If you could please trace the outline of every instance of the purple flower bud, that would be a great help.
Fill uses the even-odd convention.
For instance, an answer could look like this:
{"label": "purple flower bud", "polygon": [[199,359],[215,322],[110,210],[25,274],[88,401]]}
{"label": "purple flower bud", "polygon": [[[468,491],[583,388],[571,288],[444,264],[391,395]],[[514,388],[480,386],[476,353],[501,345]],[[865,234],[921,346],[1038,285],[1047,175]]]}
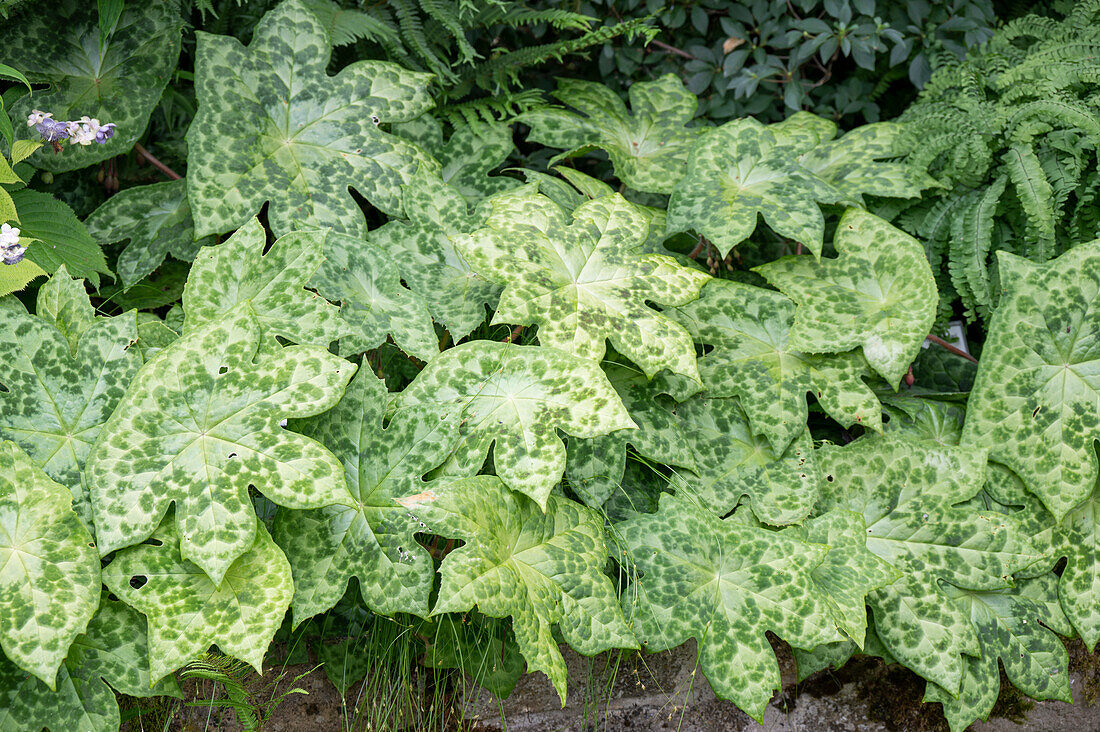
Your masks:
{"label": "purple flower bud", "polygon": [[116,124],[114,123],[109,123],[99,127],[95,135],[95,142],[102,144],[106,143],[106,141],[112,138],[115,132]]}
{"label": "purple flower bud", "polygon": [[35,125],[35,129],[39,132],[43,139],[48,142],[54,142],[63,139],[67,139],[69,136],[68,123],[47,118]]}

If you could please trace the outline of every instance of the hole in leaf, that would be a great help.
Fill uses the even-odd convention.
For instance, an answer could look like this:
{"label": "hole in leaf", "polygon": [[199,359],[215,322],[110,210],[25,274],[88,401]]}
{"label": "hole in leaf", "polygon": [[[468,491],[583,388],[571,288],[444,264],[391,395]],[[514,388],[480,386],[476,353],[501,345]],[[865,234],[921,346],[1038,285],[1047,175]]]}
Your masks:
{"label": "hole in leaf", "polygon": [[224,365],[220,367],[218,371],[219,375],[222,375],[227,373],[228,369],[228,367]]}
{"label": "hole in leaf", "polygon": [[236,452],[232,452],[228,454],[227,459],[232,459],[237,457],[237,453]]}
{"label": "hole in leaf", "polygon": [[834,480],[834,476],[832,475],[827,475],[826,478],[827,482],[833,482]]}
{"label": "hole in leaf", "polygon": [[149,538],[142,542],[142,544],[150,546],[163,546],[163,542],[161,540],[154,538]]}
{"label": "hole in leaf", "polygon": [[0,382],[0,393],[7,393],[10,391],[8,387],[4,384]]}
{"label": "hole in leaf", "polygon": [[114,602],[118,602],[119,598],[115,595],[112,593],[108,593],[107,597],[110,601]]}
{"label": "hole in leaf", "polygon": [[129,581],[129,585],[134,589],[141,589],[148,581],[146,576],[142,575],[136,575],[131,577]]}

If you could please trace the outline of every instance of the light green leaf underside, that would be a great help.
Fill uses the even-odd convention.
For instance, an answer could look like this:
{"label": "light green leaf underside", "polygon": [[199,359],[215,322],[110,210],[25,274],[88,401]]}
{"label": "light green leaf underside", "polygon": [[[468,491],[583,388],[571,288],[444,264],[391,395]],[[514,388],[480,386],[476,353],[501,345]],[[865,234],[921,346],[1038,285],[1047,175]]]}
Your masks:
{"label": "light green leaf underside", "polygon": [[703,288],[699,299],[682,307],[666,309],[666,314],[686,327],[696,341],[714,347],[698,363],[709,396],[738,396],[753,431],[766,437],[774,450],[785,451],[793,440],[804,431],[808,415],[806,393],[812,393],[823,410],[845,428],[858,424],[874,431],[881,431],[881,406],[863,379],[872,375],[867,363],[858,352],[812,355],[795,350],[790,344],[790,329],[795,316],[795,304],[781,293],[729,280],[712,280]]}
{"label": "light green leaf underside", "polygon": [[824,478],[818,510],[846,509],[862,514],[867,527],[867,549],[903,573],[899,581],[869,595],[878,634],[890,653],[914,671],[956,694],[966,665],[963,656],[980,654],[980,643],[972,622],[945,594],[943,582],[961,588],[986,591],[1009,587],[1011,574],[1036,562],[1040,557],[1021,524],[1007,515],[961,506],[981,490],[985,477],[985,451],[902,441],[885,437],[866,437],[843,447],[825,446],[816,453]]}
{"label": "light green leaf underside", "polygon": [[770,282],[798,304],[789,338],[792,348],[811,353],[837,353],[860,347],[869,364],[889,383],[897,385],[916,356],[935,319],[938,298],[935,283],[921,243],[883,220],[860,209],[848,209],[841,218],[834,241],[838,258],[817,260],[806,256],[789,256],[755,268]]}
{"label": "light green leaf underside", "polygon": [[829,547],[801,542],[788,535],[722,520],[683,497],[662,495],[658,513],[640,515],[614,527],[626,545],[619,562],[641,573],[636,585],[622,597],[644,649],[654,652],[673,648],[693,637],[698,641],[701,668],[718,696],[732,701],[759,721],[773,692],[780,688],[779,668],[765,632],[771,631],[793,645],[809,647],[841,639],[828,607],[814,588],[811,572],[824,560]]}
{"label": "light green leaf underside", "polygon": [[183,557],[195,562],[218,584],[233,562],[253,545],[258,522],[248,493],[252,486],[277,504],[291,508],[313,508],[351,501],[339,461],[319,443],[280,428],[281,419],[311,416],[329,409],[339,400],[356,367],[315,346],[291,346],[260,356],[260,326],[246,303],[220,320],[196,329],[157,353],[138,373],[116,411],[104,427],[88,462],[87,477],[92,493],[96,527],[102,554],[143,541],[155,531],[171,502],[175,504]]}
{"label": "light green leaf underside", "polygon": [[98,554],[91,536],[72,509],[70,491],[53,481],[14,443],[4,440],[0,445],[0,647],[7,658],[51,688],[56,688],[57,672],[74,639],[85,630],[99,603],[100,573]]}
{"label": "light green leaf underside", "polygon": [[50,89],[38,90],[13,104],[10,113],[21,135],[37,138],[37,131],[22,124],[33,108],[52,112],[56,120],[79,120],[83,115],[117,125],[114,137],[105,144],[67,145],[63,154],[56,154],[48,144],[28,159],[35,167],[56,172],[79,169],[127,152],[144,134],[151,114],[175,68],[180,51],[182,20],[177,0],[127,3],[107,41],[101,45],[96,4],[77,0],[62,0],[50,4],[48,12],[27,13],[16,23],[6,26],[5,45],[18,51],[18,66],[32,83],[48,83]]}
{"label": "light green leaf underside", "polygon": [[474,608],[491,617],[511,617],[513,630],[529,671],[541,671],[549,677],[564,704],[566,700],[566,668],[551,628],[556,625],[565,641],[581,654],[592,655],[611,648],[635,648],[636,642],[624,618],[612,583],[603,573],[607,556],[602,517],[592,510],[560,496],[549,496],[544,509],[529,499],[511,491],[495,476],[478,476],[404,499],[402,504],[437,535],[464,540],[465,544],[447,555],[440,566],[441,583],[433,614],[468,611]]}
{"label": "light green leaf underside", "polygon": [[384,61],[358,61],[344,67],[335,77],[326,73],[333,46],[319,20],[301,0],[287,0],[265,15],[256,27],[248,48],[232,37],[197,32],[195,72],[198,112],[188,131],[189,196],[199,237],[240,227],[268,201],[270,226],[278,236],[304,225],[333,227],[335,231],[360,236],[366,234],[366,221],[347,188],[352,187],[388,215],[401,213],[400,189],[420,165],[438,170],[437,163],[412,143],[383,131],[378,125],[409,120],[428,110],[433,103],[427,87],[431,77]]}
{"label": "light green leaf underside", "polygon": [[693,230],[707,237],[723,256],[753,233],[760,215],[777,234],[804,244],[817,256],[823,247],[824,219],[818,203],[836,203],[844,199],[841,193],[799,165],[782,137],[754,119],[737,119],[709,131],[694,145],[688,159],[686,175],[672,193],[668,209],[668,232]]}
{"label": "light green leaf underside", "polygon": [[618,430],[636,427],[611,384],[596,363],[552,348],[475,340],[443,352],[432,361],[396,399],[391,411],[403,420],[452,421],[461,438],[440,463],[450,475],[471,476],[480,470],[491,445],[496,473],[511,490],[519,491],[545,507],[551,489],[559,482],[566,465],[566,450],[557,430],[576,437],[593,437]]}
{"label": "light green leaf underside", "polygon": [[670,193],[684,175],[687,157],[693,143],[707,128],[689,126],[699,102],[675,75],[667,74],[655,80],[635,83],[629,89],[630,112],[619,95],[601,84],[584,80],[560,79],[554,97],[581,113],[553,108],[538,109],[523,114],[517,119],[531,127],[527,140],[568,150],[595,147],[607,151],[619,179],[631,188],[652,193]]}
{"label": "light green leaf underside", "polygon": [[476,271],[505,286],[493,321],[497,323],[537,324],[540,343],[596,361],[602,360],[608,342],[651,377],[663,368],[699,382],[691,338],[683,328],[648,305],[677,306],[695,300],[708,275],[683,267],[669,257],[642,253],[639,248],[648,236],[647,218],[618,194],[584,202],[573,211],[571,220],[555,203],[529,186],[494,198],[486,227],[456,242],[460,250]]}
{"label": "light green leaf underside", "polygon": [[182,179],[126,189],[112,196],[84,221],[90,233],[102,246],[128,240],[127,244],[118,257],[116,269],[124,287],[130,287],[151,274],[169,254],[179,260],[188,262],[193,260],[200,248],[214,243],[212,236],[195,241],[190,205],[187,200],[187,180]]}
{"label": "light green leaf underside", "polygon": [[1077,246],[1051,262],[1037,265],[1005,252],[998,253],[1003,294],[991,320],[963,431],[963,443],[988,448],[991,459],[1010,467],[1058,520],[1091,495],[1099,474],[1095,446],[1100,434],[1100,240]]}
{"label": "light green leaf underside", "polygon": [[123,601],[147,616],[151,677],[158,678],[179,668],[202,655],[215,643],[222,652],[249,663],[260,674],[264,655],[290,604],[293,593],[290,565],[261,522],[258,526],[249,548],[234,561],[219,585],[215,585],[202,569],[182,557],[173,519],[170,513],[168,519],[151,537],[154,543],[146,542],[120,552],[103,571],[103,583]]}
{"label": "light green leaf underside", "polygon": [[265,334],[282,336],[295,343],[327,347],[344,332],[338,308],[304,287],[323,263],[327,232],[310,231],[296,232],[278,238],[266,252],[266,232],[257,219],[251,219],[222,244],[200,250],[188,275],[182,301],[186,316],[184,332],[190,332],[231,312],[243,302],[249,302]]}

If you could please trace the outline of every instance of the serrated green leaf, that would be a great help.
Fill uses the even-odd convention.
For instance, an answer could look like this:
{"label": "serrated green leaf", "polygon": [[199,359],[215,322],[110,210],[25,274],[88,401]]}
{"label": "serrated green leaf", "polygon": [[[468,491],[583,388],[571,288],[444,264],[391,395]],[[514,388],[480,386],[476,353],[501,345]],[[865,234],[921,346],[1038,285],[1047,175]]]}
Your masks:
{"label": "serrated green leaf", "polygon": [[1075,247],[1051,262],[1035,264],[1005,252],[997,253],[1004,292],[991,320],[963,432],[963,443],[988,448],[991,458],[1013,469],[1059,521],[1072,509],[1090,496],[1098,478],[1098,459],[1093,447],[1100,430],[1100,383],[1097,379],[1100,355],[1100,240]]}
{"label": "serrated green leaf", "polygon": [[691,495],[697,503],[721,517],[733,511],[744,496],[754,515],[761,521],[773,525],[785,525],[805,519],[813,508],[819,481],[811,436],[805,428],[782,453],[776,453],[765,440],[752,432],[746,415],[737,399],[695,396],[676,407],[679,428],[685,437],[694,460],[697,477],[681,471],[673,473],[669,484],[675,489]]}
{"label": "serrated green leaf", "polygon": [[95,318],[82,281],[69,278],[62,267],[39,291],[37,316],[0,308],[0,400],[0,437],[15,441],[49,477],[69,488],[77,513],[91,526],[91,507],[81,483],[81,472],[103,425],[110,417],[142,363],[141,354],[131,347],[138,335],[133,311],[114,318]]}
{"label": "serrated green leaf", "polygon": [[[19,50],[19,65],[33,83],[47,83],[51,87],[23,97],[12,106],[13,118],[25,120],[33,108],[51,112],[55,120],[78,120],[85,116],[116,125],[115,136],[105,144],[67,145],[62,154],[55,154],[52,148],[45,147],[30,158],[35,167],[55,172],[79,169],[127,152],[144,134],[150,116],[174,70],[179,56],[183,22],[177,0],[128,3],[106,42],[99,43],[98,16],[95,3],[72,0],[60,0],[51,5],[49,12],[28,13],[5,31],[5,43]],[[21,124],[17,127],[36,137],[35,130]]]}
{"label": "serrated green leaf", "polygon": [[980,643],[970,619],[946,596],[943,582],[960,588],[985,591],[1011,587],[1011,574],[1036,562],[1040,557],[1021,524],[1009,516],[960,506],[980,491],[985,479],[985,451],[902,441],[886,437],[865,437],[842,448],[826,445],[816,454],[824,477],[818,511],[849,510],[862,514],[867,528],[867,549],[902,572],[900,580],[869,595],[879,637],[893,656],[913,670],[956,694],[964,671],[964,655],[979,655]]}
{"label": "serrated green leaf", "polygon": [[810,572],[824,560],[829,547],[805,543],[787,535],[723,520],[681,496],[663,495],[658,513],[641,515],[615,526],[626,547],[620,561],[641,573],[634,588],[622,597],[644,649],[653,652],[670,649],[693,637],[698,641],[700,666],[718,696],[732,701],[759,721],[773,692],[780,688],[779,668],[764,632],[771,631],[793,645],[811,647],[841,639],[830,612],[815,589]]}
{"label": "serrated green leaf", "polygon": [[808,415],[806,393],[813,393],[822,409],[845,428],[858,424],[874,431],[881,431],[881,406],[863,378],[872,375],[863,356],[854,352],[831,355],[813,355],[794,350],[790,343],[790,329],[795,316],[795,304],[780,293],[729,280],[712,280],[703,288],[699,299],[682,307],[666,309],[665,313],[685,326],[697,341],[714,347],[698,363],[708,395],[720,397],[738,396],[754,433],[765,436],[775,451],[783,452],[804,431]]}
{"label": "serrated green leaf", "polygon": [[262,524],[258,525],[248,549],[235,560],[219,584],[215,585],[205,571],[182,557],[174,518],[170,515],[148,541],[120,552],[103,571],[103,583],[123,601],[147,616],[151,677],[158,678],[179,668],[203,654],[215,643],[223,653],[247,662],[260,674],[264,654],[291,601],[293,590],[290,565]]}
{"label": "serrated green leaf", "polygon": [[489,172],[505,163],[514,148],[511,125],[501,123],[477,123],[458,126],[440,150],[438,155],[442,168],[440,172],[443,180],[451,185],[468,201],[472,203],[518,186],[520,182],[513,178],[505,176],[488,176]]}
{"label": "serrated green leaf", "polygon": [[194,259],[200,248],[214,243],[212,236],[195,241],[190,205],[187,200],[187,181],[182,179],[127,189],[116,194],[95,210],[85,221],[89,233],[103,246],[127,240],[127,244],[118,257],[116,269],[124,287],[129,288],[152,273],[169,254],[179,260],[189,262]]}
{"label": "serrated green leaf", "polygon": [[799,165],[793,152],[766,126],[750,118],[733,121],[707,132],[692,148],[685,177],[672,193],[668,209],[668,232],[693,230],[707,237],[723,256],[753,233],[760,215],[776,233],[804,244],[817,256],[823,247],[824,218],[817,203],[836,203],[843,200],[843,195]]}
{"label": "serrated green leaf", "polygon": [[401,213],[400,188],[420,165],[438,171],[438,164],[412,143],[383,131],[378,124],[407,121],[428,110],[433,104],[427,87],[432,77],[384,61],[358,61],[344,67],[334,78],[326,75],[333,45],[317,17],[299,0],[287,0],[265,15],[256,27],[248,48],[232,37],[197,32],[196,81],[198,112],[188,131],[188,192],[198,237],[240,227],[268,201],[271,227],[280,236],[304,225],[333,227],[334,231],[360,236],[366,233],[366,221],[347,188],[352,188],[389,215]]}
{"label": "serrated green leaf", "polygon": [[313,416],[336,404],[356,367],[315,346],[293,346],[260,355],[261,327],[246,303],[223,318],[191,331],[151,358],[137,374],[115,412],[103,428],[86,466],[101,554],[141,542],[155,531],[171,502],[175,503],[183,557],[195,562],[218,585],[233,562],[252,546],[258,522],[248,492],[253,486],[276,504],[293,508],[313,508],[351,501],[339,461],[317,442],[279,428],[280,419]]}
{"label": "serrated green leaf", "polygon": [[780,122],[768,125],[767,128],[775,138],[777,147],[787,155],[801,155],[834,138],[838,130],[836,123],[806,111],[798,111]]}
{"label": "serrated green leaf", "polygon": [[23,236],[39,240],[28,248],[26,257],[47,272],[55,272],[61,266],[65,266],[72,276],[89,280],[98,289],[101,274],[111,274],[99,245],[69,207],[45,193],[28,189],[13,191],[11,196],[19,212],[19,224]]}
{"label": "serrated green leaf", "polygon": [[788,256],[754,269],[798,304],[789,337],[792,348],[813,353],[838,353],[860,346],[868,362],[890,384],[898,384],[919,351],[934,322],[938,298],[934,280],[921,243],[874,215],[858,209],[848,209],[841,218],[834,241],[838,258],[817,260],[803,256]]}
{"label": "serrated green leaf", "polygon": [[29,259],[25,258],[20,262],[13,265],[5,265],[0,268],[0,299],[13,293],[22,291],[28,284],[38,277],[47,276],[47,272]]}
{"label": "serrated green leaf", "polygon": [[637,251],[648,235],[647,218],[618,194],[582,203],[572,214],[572,222],[556,204],[530,186],[494,198],[486,227],[456,242],[459,249],[478,272],[505,285],[494,319],[495,323],[538,324],[539,342],[599,362],[604,356],[607,341],[651,377],[663,368],[699,383],[694,348],[686,330],[648,305],[677,306],[695,300],[708,275],[683,267],[670,258]]}
{"label": "serrated green leaf", "polygon": [[338,308],[315,293],[303,289],[324,261],[323,249],[328,233],[313,231],[295,232],[279,238],[265,254],[266,232],[257,219],[252,219],[232,236],[217,246],[204,248],[196,255],[182,296],[185,313],[184,333],[188,333],[233,311],[242,303],[249,302],[266,335],[277,335],[299,344],[309,344],[327,347],[345,331]]}
{"label": "serrated green leaf", "polygon": [[607,557],[602,517],[593,510],[559,496],[548,496],[544,507],[510,490],[495,476],[478,476],[401,500],[402,504],[437,535],[464,540],[465,544],[447,555],[440,566],[441,584],[432,615],[476,609],[491,617],[511,617],[513,630],[529,671],[541,671],[549,677],[564,704],[566,700],[566,667],[551,629],[556,625],[565,641],[581,654],[592,655],[613,648],[636,648],[636,641],[622,614],[613,585],[603,572]]}
{"label": "serrated green leaf", "polygon": [[867,124],[850,131],[838,139],[824,142],[797,156],[799,164],[843,194],[846,199],[862,205],[864,195],[883,197],[906,198],[920,197],[922,189],[938,184],[924,172],[909,163],[880,160],[900,156],[897,140],[903,128],[897,123]]}
{"label": "serrated green leaf", "polygon": [[355,507],[333,506],[311,511],[279,511],[273,529],[274,539],[288,554],[295,581],[294,624],[333,607],[344,594],[350,579],[356,577],[364,603],[373,611],[387,616],[400,612],[427,615],[434,570],[431,558],[414,536],[429,531],[394,499],[428,490],[431,486],[421,478],[446,458],[458,437],[451,420],[395,419],[383,430],[383,420],[388,400],[385,384],[364,369],[351,381],[343,398],[331,411],[294,426],[331,449],[343,464],[348,486],[355,500]]}
{"label": "serrated green leaf", "polygon": [[440,465],[451,475],[472,475],[481,469],[491,445],[496,473],[509,488],[533,498],[540,506],[546,506],[550,491],[560,480],[566,465],[566,450],[557,430],[576,437],[593,437],[621,429],[636,427],[615,391],[596,363],[555,349],[476,340],[445,351],[430,362],[398,397],[390,411],[402,419],[451,420],[462,438]]}
{"label": "serrated green leaf", "polygon": [[361,353],[379,347],[390,335],[399,348],[421,361],[430,361],[440,350],[429,309],[420,296],[402,286],[400,273],[388,254],[368,241],[336,233],[326,240],[325,260],[309,282],[320,294],[329,300],[341,302],[340,314],[346,328],[346,334],[341,338],[340,353],[345,355]]}
{"label": "serrated green leaf", "polygon": [[581,113],[552,108],[541,108],[524,113],[516,119],[530,126],[528,140],[571,151],[579,148],[599,148],[607,151],[614,166],[616,176],[625,184],[637,190],[656,193],[669,193],[685,174],[687,157],[693,143],[707,128],[687,126],[694,116],[698,101],[674,74],[667,74],[655,80],[634,83],[629,87],[630,112],[617,93],[598,83],[573,79],[558,79],[558,88],[553,96]]}
{"label": "serrated green leaf", "polygon": [[1044,530],[1036,538],[1037,543],[1047,540],[1052,549],[1051,559],[1066,558],[1067,563],[1061,575],[1058,594],[1062,608],[1089,651],[1093,651],[1100,640],[1100,480],[1086,500],[1068,512],[1058,525],[1048,513],[1037,520]]}
{"label": "serrated green leaf", "polygon": [[410,289],[425,301],[434,319],[446,327],[456,343],[487,319],[486,306],[495,307],[501,288],[475,272],[455,246],[455,239],[474,231],[483,223],[484,216],[469,213],[465,202],[458,191],[430,173],[418,171],[403,192],[403,202],[408,221],[393,221],[369,233],[368,239],[393,258]]}
{"label": "serrated green leaf", "polygon": [[949,585],[944,588],[950,599],[968,615],[977,633],[981,647],[980,655],[968,658],[958,697],[933,684],[927,685],[924,701],[941,703],[952,731],[961,732],[978,719],[987,719],[999,695],[1001,686],[998,659],[1003,665],[1007,677],[1017,689],[1038,700],[1056,699],[1072,703],[1068,673],[1069,658],[1062,640],[1044,625],[1066,632],[1070,630],[1057,602],[1057,577],[1050,573],[1034,579],[1021,581],[1017,588],[982,592],[957,589]]}
{"label": "serrated green leaf", "polygon": [[71,494],[65,487],[53,481],[13,442],[4,441],[0,443],[0,647],[9,660],[56,690],[57,672],[74,639],[85,630],[99,603],[100,577],[98,554],[91,536],[71,507]]}

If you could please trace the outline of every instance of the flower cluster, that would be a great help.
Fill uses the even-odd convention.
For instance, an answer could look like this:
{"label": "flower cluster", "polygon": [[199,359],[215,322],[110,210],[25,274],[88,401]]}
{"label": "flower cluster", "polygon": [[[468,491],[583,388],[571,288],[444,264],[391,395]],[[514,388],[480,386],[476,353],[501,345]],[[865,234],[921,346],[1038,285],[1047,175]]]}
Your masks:
{"label": "flower cluster", "polygon": [[86,146],[93,143],[104,144],[114,135],[116,125],[113,123],[101,124],[98,119],[83,116],[79,121],[60,121],[52,119],[52,113],[34,109],[28,117],[27,126],[35,128],[46,142],[57,143],[63,139],[68,139],[71,143]]}
{"label": "flower cluster", "polygon": [[12,265],[22,261],[27,248],[19,245],[20,229],[13,227],[9,223],[5,223],[0,226],[0,262],[6,265]]}

